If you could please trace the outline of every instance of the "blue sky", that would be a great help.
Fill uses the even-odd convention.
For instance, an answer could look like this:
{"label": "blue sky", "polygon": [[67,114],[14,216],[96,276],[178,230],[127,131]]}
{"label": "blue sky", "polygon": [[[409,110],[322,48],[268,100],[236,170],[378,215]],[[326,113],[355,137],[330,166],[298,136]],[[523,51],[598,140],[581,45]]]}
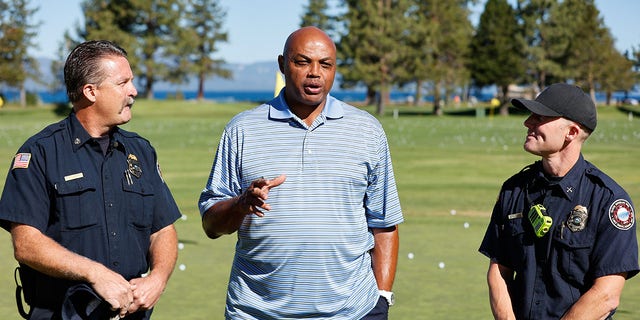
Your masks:
{"label": "blue sky", "polygon": [[[220,45],[220,49],[215,56],[232,63],[249,63],[275,60],[282,50],[283,43],[288,35],[298,27],[303,10],[303,6],[307,4],[308,0],[280,0],[276,1],[254,0],[220,0],[221,6],[227,9],[227,15],[224,26],[229,35],[229,42]],[[36,0],[31,3],[40,8],[36,16],[36,21],[42,21],[36,40],[40,48],[31,51],[34,55],[39,57],[56,58],[57,50],[66,29],[72,31],[82,18],[80,7],[81,0],[65,0],[61,1],[41,0]],[[616,48],[622,51],[633,47],[640,48],[640,32],[637,24],[638,14],[640,10],[640,1],[634,0],[595,0],[596,4],[616,41]],[[475,7],[476,17],[482,11],[484,0],[481,4]]]}

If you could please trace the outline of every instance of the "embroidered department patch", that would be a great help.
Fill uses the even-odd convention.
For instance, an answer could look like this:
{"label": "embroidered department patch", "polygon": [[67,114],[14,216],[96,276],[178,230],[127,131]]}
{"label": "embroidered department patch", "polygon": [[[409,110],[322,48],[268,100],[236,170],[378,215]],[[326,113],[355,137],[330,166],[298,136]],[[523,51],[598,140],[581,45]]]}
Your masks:
{"label": "embroidered department patch", "polygon": [[634,214],[633,208],[627,200],[623,199],[618,199],[610,206],[609,211],[609,218],[612,224],[617,228],[621,230],[627,230],[631,228],[634,224],[635,219]]}
{"label": "embroidered department patch", "polygon": [[162,183],[166,183],[165,182],[163,178],[161,169],[158,161],[157,160],[156,164],[158,175],[160,176]]}
{"label": "embroidered department patch", "polygon": [[30,162],[31,154],[29,153],[19,153],[17,154],[16,154],[12,168],[12,169],[21,168],[28,168]]}

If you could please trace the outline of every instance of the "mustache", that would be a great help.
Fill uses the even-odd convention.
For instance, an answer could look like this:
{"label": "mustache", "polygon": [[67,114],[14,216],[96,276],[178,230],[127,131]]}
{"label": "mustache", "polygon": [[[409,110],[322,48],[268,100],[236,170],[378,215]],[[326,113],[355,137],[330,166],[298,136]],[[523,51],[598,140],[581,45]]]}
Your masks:
{"label": "mustache", "polygon": [[131,110],[135,102],[135,99],[133,98],[129,98],[129,101],[128,99],[127,104],[123,105],[120,110],[119,113],[120,114],[124,111],[127,106],[128,106]]}

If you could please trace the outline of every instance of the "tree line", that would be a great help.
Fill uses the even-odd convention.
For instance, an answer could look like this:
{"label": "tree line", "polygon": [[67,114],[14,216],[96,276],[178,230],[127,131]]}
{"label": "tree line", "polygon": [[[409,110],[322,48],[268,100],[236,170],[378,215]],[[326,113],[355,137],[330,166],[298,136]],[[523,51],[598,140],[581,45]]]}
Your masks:
{"label": "tree line", "polygon": [[[226,13],[217,0],[114,0],[110,1],[98,0],[85,0],[80,3],[85,23],[77,26],[73,32],[68,29],[62,37],[59,49],[59,60],[52,62],[51,71],[56,77],[56,85],[61,86],[63,82],[62,71],[66,55],[79,43],[87,40],[102,39],[114,41],[127,50],[133,71],[141,86],[139,91],[148,98],[153,98],[153,86],[159,81],[167,81],[173,83],[185,83],[189,76],[196,76],[199,81],[198,88],[198,99],[204,98],[204,82],[207,77],[214,76],[228,78],[233,75],[225,66],[224,60],[213,58],[219,44],[227,41],[228,34],[222,29]],[[0,79],[0,83],[23,90],[26,78],[39,79],[37,61],[26,52],[28,48],[36,45],[34,41],[39,24],[32,21],[33,15],[38,9],[31,5],[29,0],[0,0]]]}
{"label": "tree line", "polygon": [[[338,45],[339,62],[343,88],[362,84],[368,88],[370,102],[375,101],[378,113],[382,114],[391,88],[411,84],[416,90],[414,103],[420,103],[422,91],[434,96],[434,114],[442,114],[440,101],[446,101],[454,92],[461,91],[462,95],[468,94],[470,88],[481,88],[494,85],[498,88],[502,114],[508,113],[509,85],[517,84],[532,88],[532,96],[553,82],[572,82],[589,91],[595,101],[595,91],[605,92],[609,101],[614,91],[630,91],[638,80],[640,61],[640,51],[634,49],[621,53],[614,48],[614,40],[593,0],[516,0],[513,6],[506,0],[487,0],[476,27],[470,21],[470,7],[478,2],[471,0],[345,0],[330,2],[322,0],[310,0],[302,20],[330,31]],[[328,4],[343,8],[339,14],[331,14],[335,9]]]}
{"label": "tree line", "polygon": [[[614,91],[630,91],[638,80],[640,64],[640,52],[634,48],[622,53],[615,49],[614,40],[593,0],[487,0],[476,27],[470,22],[471,6],[478,4],[475,0],[308,0],[300,20],[300,26],[315,25],[325,30],[336,41],[341,88],[367,87],[367,103],[376,105],[377,114],[383,114],[391,89],[401,87],[415,88],[414,103],[420,104],[425,93],[434,96],[434,114],[442,114],[441,100],[446,102],[454,93],[466,97],[471,88],[498,87],[502,114],[507,113],[509,85],[517,84],[532,88],[532,94],[555,82],[573,82],[588,90],[595,100],[595,91],[605,92],[609,100]],[[65,33],[59,49],[60,60],[52,64],[52,72],[60,77],[64,57],[77,43],[92,39],[108,39],[118,43],[129,51],[132,68],[141,85],[140,91],[148,98],[153,98],[153,85],[159,81],[183,83],[191,76],[198,78],[198,98],[204,97],[204,80],[212,76],[227,78],[233,77],[222,59],[213,59],[219,44],[229,39],[224,27],[226,11],[217,0],[83,0],[81,6],[85,23]],[[27,0],[0,0],[0,84],[23,89],[26,78],[38,79],[36,60],[26,52],[32,46],[39,24],[32,21],[36,8]]]}

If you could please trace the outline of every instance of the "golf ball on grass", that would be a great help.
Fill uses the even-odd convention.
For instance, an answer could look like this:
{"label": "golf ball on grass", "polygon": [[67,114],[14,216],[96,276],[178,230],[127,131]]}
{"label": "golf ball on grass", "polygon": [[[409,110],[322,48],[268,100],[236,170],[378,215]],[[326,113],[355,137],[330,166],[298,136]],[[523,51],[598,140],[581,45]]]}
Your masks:
{"label": "golf ball on grass", "polygon": [[183,264],[180,264],[179,266],[179,270],[184,271],[186,268],[187,267]]}
{"label": "golf ball on grass", "polygon": [[410,254],[409,252],[407,256],[408,258],[409,259],[413,259],[414,258],[414,254],[410,252]]}
{"label": "golf ball on grass", "polygon": [[444,269],[445,267],[445,263],[443,262],[439,262],[438,266],[440,269]]}

